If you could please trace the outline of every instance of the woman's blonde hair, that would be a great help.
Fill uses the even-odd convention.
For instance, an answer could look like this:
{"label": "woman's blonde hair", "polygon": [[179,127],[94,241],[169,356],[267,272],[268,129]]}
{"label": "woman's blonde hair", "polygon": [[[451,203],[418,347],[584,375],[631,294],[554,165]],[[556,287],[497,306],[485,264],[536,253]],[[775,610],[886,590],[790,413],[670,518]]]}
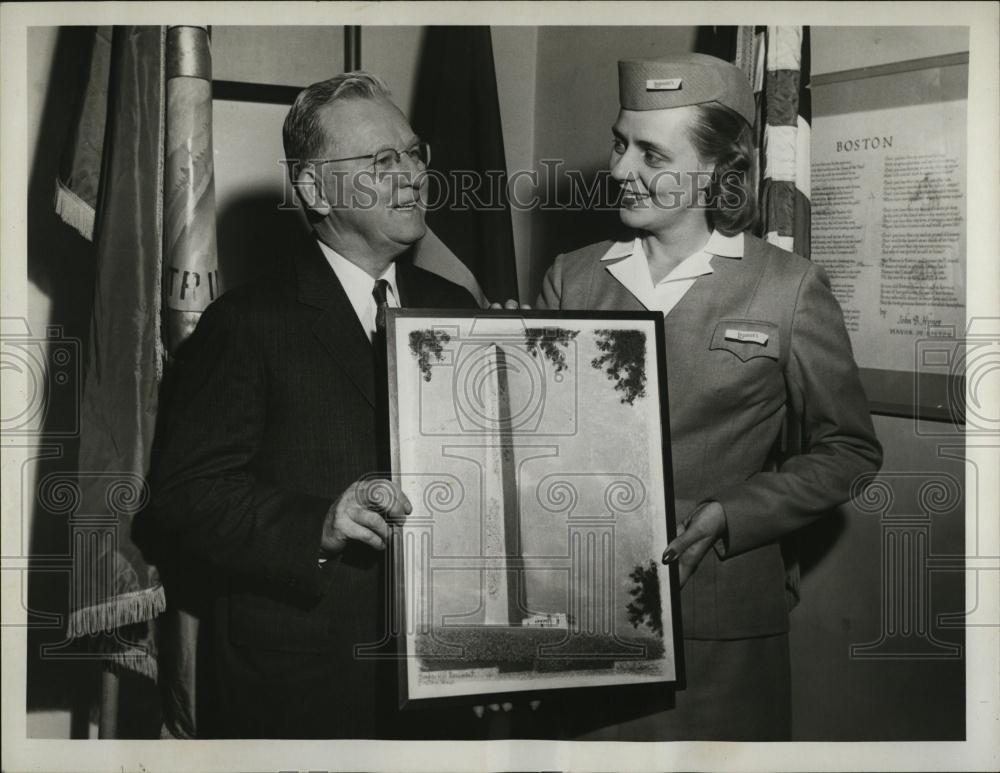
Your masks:
{"label": "woman's blonde hair", "polygon": [[715,165],[708,191],[708,211],[712,227],[724,235],[734,235],[753,227],[757,221],[758,209],[756,186],[756,152],[753,129],[741,116],[728,108],[714,103],[696,105],[689,129],[691,142],[700,158]]}

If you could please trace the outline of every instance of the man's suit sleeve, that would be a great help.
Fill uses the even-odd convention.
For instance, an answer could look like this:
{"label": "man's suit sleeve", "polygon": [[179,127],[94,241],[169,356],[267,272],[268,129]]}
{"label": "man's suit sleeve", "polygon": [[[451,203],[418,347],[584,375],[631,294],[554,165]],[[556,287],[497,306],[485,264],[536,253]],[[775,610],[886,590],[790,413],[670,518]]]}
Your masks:
{"label": "man's suit sleeve", "polygon": [[153,502],[147,513],[159,534],[184,551],[193,553],[222,569],[254,577],[283,588],[314,596],[320,594],[322,572],[318,564],[323,521],[333,501],[285,489],[256,479],[251,468],[265,428],[266,380],[259,354],[251,338],[251,324],[222,300],[208,307],[174,367],[171,404],[167,407],[152,471]]}
{"label": "man's suit sleeve", "polygon": [[849,499],[852,483],[859,475],[876,471],[881,465],[882,451],[873,429],[867,399],[863,391],[838,302],[831,293],[825,273],[819,266],[810,265],[799,287],[792,323],[786,374],[790,410],[800,417],[803,439],[803,452],[787,460],[777,472],[761,472],[710,497],[724,505],[729,536],[716,547],[723,556],[737,555],[780,538]]}

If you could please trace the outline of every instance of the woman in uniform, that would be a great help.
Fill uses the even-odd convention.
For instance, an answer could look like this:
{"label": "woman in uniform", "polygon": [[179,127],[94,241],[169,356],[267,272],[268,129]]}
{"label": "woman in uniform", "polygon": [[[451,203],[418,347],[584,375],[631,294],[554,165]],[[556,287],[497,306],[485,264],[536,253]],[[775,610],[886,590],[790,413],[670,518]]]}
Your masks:
{"label": "woman in uniform", "polygon": [[[612,129],[611,176],[621,185],[620,218],[632,233],[624,241],[599,243],[558,257],[546,275],[537,305],[543,309],[590,310],[656,310],[664,315],[671,447],[679,534],[664,551],[664,563],[677,562],[680,580],[686,687],[582,707],[564,706],[568,738],[609,740],[788,740],[791,722],[786,569],[779,541],[850,498],[853,481],[880,468],[881,456],[840,310],[821,267],[758,239],[749,232],[757,217],[753,167],[754,96],[742,71],[715,57],[691,55],[664,60],[632,60],[619,62],[620,111]],[[777,463],[774,453],[786,424],[800,428],[801,449]]]}

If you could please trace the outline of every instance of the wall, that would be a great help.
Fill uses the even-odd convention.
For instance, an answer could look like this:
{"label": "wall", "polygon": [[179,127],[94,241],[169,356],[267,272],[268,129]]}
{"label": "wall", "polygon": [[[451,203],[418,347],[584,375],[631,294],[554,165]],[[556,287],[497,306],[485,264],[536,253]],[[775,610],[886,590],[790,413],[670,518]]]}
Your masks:
{"label": "wall", "polygon": [[[885,452],[880,479],[892,490],[893,502],[884,515],[847,506],[801,533],[797,542],[803,570],[800,605],[791,613],[791,636],[794,739],[799,740],[956,740],[964,737],[965,701],[965,663],[961,657],[962,629],[940,618],[964,612],[964,574],[953,569],[932,570],[923,581],[919,573],[920,547],[915,543],[901,552],[911,563],[908,567],[883,554],[894,534],[905,532],[915,537],[927,530],[926,554],[932,564],[964,553],[964,461],[942,457],[941,449],[963,442],[960,432],[948,425],[877,416],[874,425]],[[912,635],[887,636],[880,646],[852,655],[852,647],[880,642],[895,618],[890,607],[914,593],[925,621],[912,620]],[[940,512],[928,513],[925,485],[937,485],[950,492]],[[946,439],[927,438],[929,432],[950,434]],[[918,635],[917,628],[926,628],[927,636]]]}
{"label": "wall", "polygon": [[[306,230],[304,219],[296,206],[283,164],[281,129],[288,105],[215,99],[213,103],[213,134],[218,242],[221,274],[230,287],[271,269],[290,242]],[[272,27],[216,26],[212,32],[213,77],[217,79],[298,87],[329,77],[343,68],[343,30],[339,27]]]}
{"label": "wall", "polygon": [[812,48],[811,70],[814,75],[968,51],[969,46],[968,28],[959,26],[937,27],[930,33],[926,27],[868,27],[861,26],[848,28],[824,27],[811,28]]}

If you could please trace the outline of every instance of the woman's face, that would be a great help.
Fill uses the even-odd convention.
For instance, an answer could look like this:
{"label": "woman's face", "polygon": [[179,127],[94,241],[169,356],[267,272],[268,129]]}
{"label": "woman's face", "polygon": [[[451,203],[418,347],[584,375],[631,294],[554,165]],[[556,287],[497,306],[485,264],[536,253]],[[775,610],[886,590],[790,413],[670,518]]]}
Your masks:
{"label": "woman's face", "polygon": [[666,230],[689,218],[704,218],[704,209],[699,204],[699,192],[707,188],[714,165],[699,158],[689,138],[688,126],[695,110],[691,106],[668,109],[643,111],[621,110],[612,130],[614,137],[610,163],[611,177],[621,185],[623,193],[619,209],[621,219],[626,226],[651,232]]}

